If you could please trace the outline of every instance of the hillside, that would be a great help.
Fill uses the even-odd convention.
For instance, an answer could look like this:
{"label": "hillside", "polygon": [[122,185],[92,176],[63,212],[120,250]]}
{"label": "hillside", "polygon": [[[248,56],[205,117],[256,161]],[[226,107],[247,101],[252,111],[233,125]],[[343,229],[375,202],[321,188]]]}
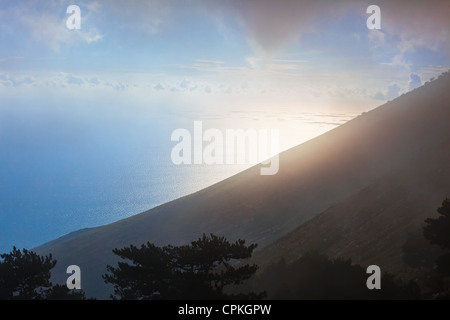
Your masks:
{"label": "hillside", "polygon": [[402,247],[410,236],[418,236],[420,246],[428,246],[422,234],[425,218],[438,216],[436,211],[445,197],[450,197],[450,139],[430,149],[407,163],[351,196],[321,213],[256,254],[255,260],[262,268],[283,257],[289,263],[308,251],[318,251],[334,258],[340,257],[351,258],[354,263],[366,266],[374,264],[378,265],[385,271],[401,275],[409,279],[417,274],[404,263]]}
{"label": "hillside", "polygon": [[264,265],[283,255],[294,257],[304,250],[315,246],[326,251],[360,258],[354,262],[387,260],[398,253],[398,247],[410,230],[416,229],[423,217],[432,214],[450,189],[448,168],[450,132],[448,121],[450,117],[449,74],[439,79],[394,100],[314,139],[280,154],[280,169],[276,176],[261,176],[258,165],[203,190],[115,223],[70,234],[35,249],[40,254],[52,253],[59,262],[53,273],[55,281],[64,282],[66,278],[65,269],[70,264],[80,265],[82,272],[82,285],[88,296],[107,298],[108,289],[100,277],[106,270],[106,264],[114,263],[113,248],[150,241],[159,244],[182,244],[195,239],[203,233],[215,233],[232,239],[239,238],[258,243],[262,249],[257,258]]}
{"label": "hillside", "polygon": [[[404,263],[402,247],[410,236],[421,240],[416,244],[429,248],[422,234],[425,218],[438,216],[437,209],[445,198],[450,196],[450,127],[446,123],[450,117],[450,81],[448,76],[418,89],[399,99],[384,106],[400,111],[405,110],[405,118],[397,124],[402,127],[401,122],[408,123],[410,130],[410,142],[420,146],[420,152],[412,154],[401,163],[393,166],[390,171],[378,178],[372,183],[335,205],[329,208],[256,254],[255,261],[263,267],[283,257],[288,263],[309,251],[318,251],[332,257],[351,258],[354,263],[366,266],[373,264],[379,265],[382,270],[398,274],[406,278],[411,278],[421,271],[412,269]],[[373,112],[374,116],[381,112],[381,108]],[[385,130],[393,130],[389,127],[385,126]]]}

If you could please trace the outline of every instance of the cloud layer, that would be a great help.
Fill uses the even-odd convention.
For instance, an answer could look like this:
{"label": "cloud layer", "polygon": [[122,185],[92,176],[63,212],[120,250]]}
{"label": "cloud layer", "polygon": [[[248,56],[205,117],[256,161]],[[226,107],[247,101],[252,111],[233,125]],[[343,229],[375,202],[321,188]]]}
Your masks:
{"label": "cloud layer", "polygon": [[[312,32],[323,32],[329,21],[345,18],[349,15],[355,15],[361,18],[361,29],[366,28],[366,20],[369,16],[366,12],[367,7],[373,3],[369,1],[346,0],[342,1],[310,0],[305,1],[293,0],[266,1],[254,0],[240,1],[227,0],[223,1],[197,1],[198,5],[206,6],[213,14],[217,14],[219,6],[221,14],[227,14],[239,20],[248,34],[250,41],[256,43],[265,50],[270,51],[297,40],[305,33]],[[392,35],[399,37],[402,50],[412,50],[420,45],[435,49],[443,48],[450,50],[450,3],[445,0],[433,0],[429,1],[413,0],[407,2],[401,1],[380,0],[376,2],[381,11],[382,30]]]}

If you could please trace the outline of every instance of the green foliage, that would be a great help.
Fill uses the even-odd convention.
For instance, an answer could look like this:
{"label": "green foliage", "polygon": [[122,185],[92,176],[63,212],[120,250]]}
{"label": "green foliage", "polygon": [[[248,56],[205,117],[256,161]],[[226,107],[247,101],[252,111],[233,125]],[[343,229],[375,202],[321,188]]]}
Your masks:
{"label": "green foliage", "polygon": [[24,249],[21,251],[13,247],[13,250],[9,253],[0,254],[0,300],[30,300],[53,299],[84,299],[84,292],[71,292],[64,286],[57,285],[53,287],[50,281],[51,269],[56,265],[57,261],[52,259],[52,255],[42,257],[31,251]]}
{"label": "green foliage", "polygon": [[204,235],[189,245],[179,246],[170,246],[158,247],[148,242],[139,248],[133,245],[120,249],[114,248],[113,252],[121,258],[129,260],[133,263],[118,262],[118,267],[107,266],[108,273],[102,276],[106,282],[114,285],[115,298],[126,299],[203,299],[248,298],[262,298],[263,294],[242,294],[235,296],[231,296],[224,293],[224,288],[229,285],[238,285],[252,276],[257,270],[257,265],[236,265],[239,260],[250,258],[257,244],[245,246],[245,240],[238,240],[234,243],[230,243],[223,237],[219,237],[212,234],[208,236]]}

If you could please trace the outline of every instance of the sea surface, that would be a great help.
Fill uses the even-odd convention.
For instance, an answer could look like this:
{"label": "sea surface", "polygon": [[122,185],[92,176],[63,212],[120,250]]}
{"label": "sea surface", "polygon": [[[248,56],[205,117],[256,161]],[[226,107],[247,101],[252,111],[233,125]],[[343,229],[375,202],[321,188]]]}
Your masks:
{"label": "sea surface", "polygon": [[69,112],[64,108],[49,108],[44,105],[20,105],[0,108],[0,253],[11,251],[13,246],[30,249],[73,231],[107,224],[142,212],[169,201],[202,189],[233,175],[251,166],[248,162],[240,165],[175,165],[171,159],[171,152],[177,142],[171,141],[171,133],[178,128],[184,128],[193,133],[193,120],[202,121],[204,129],[217,128],[223,132],[227,129],[280,129],[280,151],[296,145],[327,131],[352,118],[356,114],[341,114],[292,112],[269,114],[263,112],[241,113],[231,113],[220,115],[190,112],[175,116],[169,112],[165,114],[125,114],[115,111],[109,113],[103,108],[94,112],[86,112],[86,108]]}

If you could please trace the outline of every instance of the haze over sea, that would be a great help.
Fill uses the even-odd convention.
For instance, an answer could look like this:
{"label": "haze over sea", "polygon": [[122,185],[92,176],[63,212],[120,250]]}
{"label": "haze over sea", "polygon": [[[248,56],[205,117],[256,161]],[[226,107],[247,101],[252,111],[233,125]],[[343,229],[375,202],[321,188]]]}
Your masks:
{"label": "haze over sea", "polygon": [[22,102],[12,101],[0,108],[0,252],[9,252],[13,246],[21,248],[31,248],[76,230],[103,225],[134,215],[166,202],[202,189],[248,168],[251,164],[237,165],[174,165],[170,158],[172,147],[178,143],[170,140],[172,131],[182,127],[193,133],[193,120],[203,120],[203,131],[209,128],[226,129],[278,129],[280,133],[280,150],[284,150],[329,130],[350,119],[357,114],[308,113],[292,110],[280,110],[276,113],[268,113],[263,110],[217,112],[209,114],[203,110],[201,116],[191,109],[174,115],[169,109],[158,108],[158,114],[151,108],[137,112],[127,112],[131,107],[121,107],[65,104],[49,107],[43,102]]}

